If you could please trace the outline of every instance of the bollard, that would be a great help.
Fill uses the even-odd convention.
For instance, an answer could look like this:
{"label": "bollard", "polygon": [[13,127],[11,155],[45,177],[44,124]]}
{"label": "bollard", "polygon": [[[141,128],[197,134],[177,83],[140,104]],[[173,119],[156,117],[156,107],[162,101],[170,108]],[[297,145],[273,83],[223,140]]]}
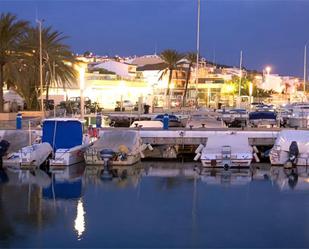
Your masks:
{"label": "bollard", "polygon": [[169,126],[169,115],[167,114],[165,114],[163,118],[163,128],[164,130],[168,130]]}
{"label": "bollard", "polygon": [[96,128],[101,128],[102,122],[102,118],[101,113],[97,113],[96,118]]}
{"label": "bollard", "polygon": [[22,129],[22,114],[20,113],[19,112],[16,116],[16,129]]}

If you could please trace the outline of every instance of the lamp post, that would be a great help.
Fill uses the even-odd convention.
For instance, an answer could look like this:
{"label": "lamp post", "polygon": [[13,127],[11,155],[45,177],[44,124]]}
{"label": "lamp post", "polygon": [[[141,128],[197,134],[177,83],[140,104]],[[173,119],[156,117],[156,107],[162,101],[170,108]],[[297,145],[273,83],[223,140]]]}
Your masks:
{"label": "lamp post", "polygon": [[249,84],[249,100],[250,110],[251,108],[251,103],[253,102],[252,99],[253,87],[253,83],[251,82],[247,83]]}
{"label": "lamp post", "polygon": [[308,40],[305,44],[304,49],[304,77],[303,82],[304,80],[303,88],[304,98],[306,95],[306,85],[307,69],[307,46]]}
{"label": "lamp post", "polygon": [[240,99],[241,92],[241,88],[242,74],[242,58],[243,60],[242,55],[242,49],[240,52],[240,69],[239,67],[240,72],[239,87],[238,96]]}
{"label": "lamp post", "polygon": [[40,80],[41,98],[41,109],[42,115],[44,115],[44,111],[43,94],[43,77],[42,66],[43,68],[42,61],[42,22],[45,20],[36,20],[37,24],[38,22],[39,30],[39,53],[40,75]]}
{"label": "lamp post", "polygon": [[199,59],[200,40],[200,0],[198,0],[198,6],[197,11],[198,9],[197,18],[197,39],[196,56],[197,54],[196,63],[196,78],[195,76],[196,84],[195,88],[196,94],[196,106],[197,108],[198,100],[198,81]]}
{"label": "lamp post", "polygon": [[79,69],[79,75],[80,91],[80,109],[81,117],[80,115],[81,120],[84,120],[84,96],[85,80],[85,68],[84,66],[80,66]]}

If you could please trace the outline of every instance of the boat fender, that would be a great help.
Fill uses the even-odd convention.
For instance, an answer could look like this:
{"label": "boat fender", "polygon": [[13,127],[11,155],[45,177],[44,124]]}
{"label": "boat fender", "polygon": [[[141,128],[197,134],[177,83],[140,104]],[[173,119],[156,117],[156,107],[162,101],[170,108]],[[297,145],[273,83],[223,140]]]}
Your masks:
{"label": "boat fender", "polygon": [[259,151],[256,146],[254,146],[252,147],[254,152],[257,153],[259,153]]}
{"label": "boat fender", "polygon": [[78,150],[77,155],[77,156],[82,157],[83,156],[83,152],[80,150]]}
{"label": "boat fender", "polygon": [[93,137],[97,138],[98,136],[98,130],[99,129],[95,128],[93,130]]}
{"label": "boat fender", "polygon": [[141,150],[140,153],[141,158],[145,158],[145,156],[143,152]]}
{"label": "boat fender", "polygon": [[92,126],[93,125],[89,125],[88,130],[88,134],[91,138],[93,135],[93,130],[94,130]]}
{"label": "boat fender", "polygon": [[140,146],[140,150],[143,151],[147,149],[148,147],[148,145],[147,144],[143,144]]}
{"label": "boat fender", "polygon": [[204,146],[203,144],[200,144],[195,151],[196,155],[197,154],[199,153],[203,150]]}
{"label": "boat fender", "polygon": [[153,148],[151,144],[147,144],[147,148],[151,151],[153,151]]}
{"label": "boat fender", "polygon": [[260,162],[260,160],[257,154],[258,153],[253,153],[254,158],[256,162]]}
{"label": "boat fender", "polygon": [[122,144],[120,146],[119,144],[118,151],[121,153],[128,154],[129,152],[129,150],[127,146]]}
{"label": "boat fender", "polygon": [[201,153],[197,153],[195,157],[194,156],[194,161],[200,160],[198,159],[201,157]]}

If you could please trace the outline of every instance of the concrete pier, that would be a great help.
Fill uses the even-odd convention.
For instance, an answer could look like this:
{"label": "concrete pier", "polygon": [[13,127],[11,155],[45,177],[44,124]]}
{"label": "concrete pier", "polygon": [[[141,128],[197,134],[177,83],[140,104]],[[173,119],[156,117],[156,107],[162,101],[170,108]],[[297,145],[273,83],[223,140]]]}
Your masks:
{"label": "concrete pier", "polygon": [[[141,138],[144,143],[148,143],[154,145],[192,145],[207,144],[207,139],[210,135],[237,134],[241,134],[247,137],[249,141],[250,145],[261,146],[272,146],[274,143],[277,136],[281,129],[248,129],[244,130],[238,129],[216,128],[210,129],[193,129],[177,128],[166,130],[146,128],[147,129],[138,129]],[[110,130],[110,128],[105,128],[99,131],[102,136],[105,130]],[[123,130],[128,128],[112,128],[115,130]],[[234,142],[237,143],[237,141]]]}

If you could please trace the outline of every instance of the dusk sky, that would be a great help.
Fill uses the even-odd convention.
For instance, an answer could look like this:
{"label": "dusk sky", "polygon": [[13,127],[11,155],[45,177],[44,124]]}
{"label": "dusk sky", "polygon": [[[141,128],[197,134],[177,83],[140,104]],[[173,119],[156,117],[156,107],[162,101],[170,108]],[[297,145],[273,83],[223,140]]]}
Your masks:
{"label": "dusk sky", "polygon": [[[197,0],[141,0],[73,1],[24,1],[0,0],[0,12],[11,12],[16,14],[20,17],[34,22],[37,12],[39,17],[45,19],[44,25],[49,25],[69,36],[68,43],[75,52],[81,53],[88,50],[97,54],[140,55],[154,53],[157,47],[157,53],[167,48],[173,48],[183,52],[195,50],[196,42]],[[239,65],[239,52],[243,49],[244,59],[244,66],[250,69],[262,70],[266,65],[272,66],[273,72],[285,75],[295,75],[302,76],[303,66],[303,52],[305,43],[309,40],[309,1],[287,0],[283,1],[269,0],[245,0],[241,1],[233,0],[215,0],[205,1],[201,0],[201,55],[210,60],[214,60],[218,63],[233,65]]]}

